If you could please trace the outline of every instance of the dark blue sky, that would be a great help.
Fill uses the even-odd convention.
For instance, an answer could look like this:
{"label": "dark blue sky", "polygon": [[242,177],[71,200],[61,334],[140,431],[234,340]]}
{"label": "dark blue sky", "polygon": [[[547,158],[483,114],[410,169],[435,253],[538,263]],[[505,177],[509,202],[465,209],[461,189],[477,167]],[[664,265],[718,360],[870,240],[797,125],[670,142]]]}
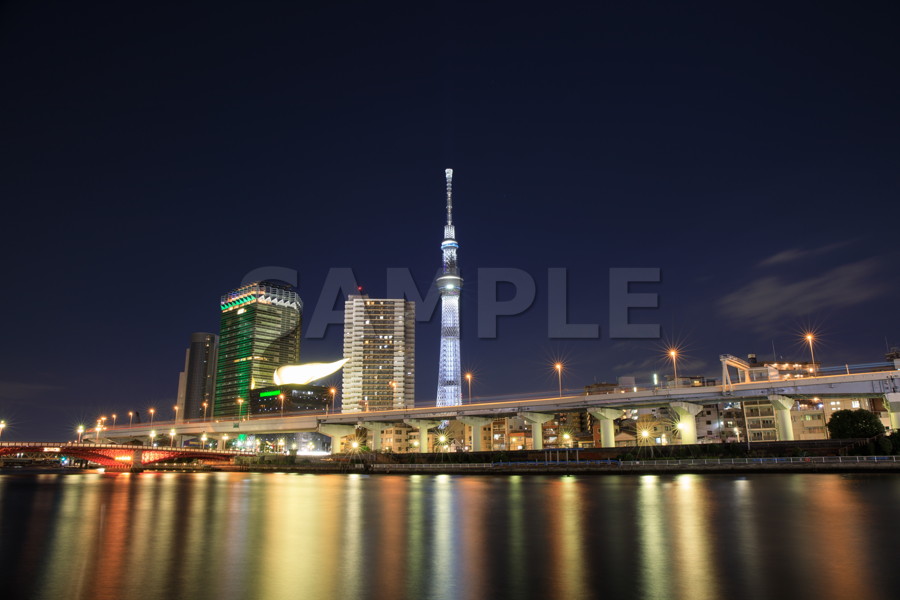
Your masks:
{"label": "dark blue sky", "polygon": [[[565,387],[667,371],[660,340],[610,340],[608,334],[608,271],[614,267],[660,267],[663,281],[635,288],[660,294],[660,309],[635,311],[634,320],[662,325],[664,338],[684,345],[679,372],[717,375],[719,353],[732,353],[807,357],[798,335],[810,325],[820,333],[816,358],[829,365],[881,360],[887,341],[899,346],[897,218],[900,149],[898,8],[892,2],[771,4],[593,3],[577,6],[421,3],[401,8],[382,3],[230,3],[176,4],[7,2],[0,7],[0,126],[4,334],[0,378],[0,417],[9,422],[3,439],[63,439],[100,414],[171,407],[190,332],[218,330],[218,298],[256,267],[275,265],[298,270],[308,324],[329,268],[350,266],[371,295],[384,294],[386,267],[409,267],[424,289],[440,262],[445,167],[455,168],[455,216],[464,278],[462,361],[476,373],[475,396],[556,389],[552,360],[565,359]],[[478,340],[476,328],[477,268],[523,268],[537,281],[537,298],[526,314],[500,320],[497,340]],[[600,323],[599,340],[554,340],[547,336],[547,268],[568,267],[570,321]],[[417,397],[433,402],[437,377],[438,318],[417,329]],[[342,328],[332,326],[324,340],[303,340],[304,362],[339,358]]]}

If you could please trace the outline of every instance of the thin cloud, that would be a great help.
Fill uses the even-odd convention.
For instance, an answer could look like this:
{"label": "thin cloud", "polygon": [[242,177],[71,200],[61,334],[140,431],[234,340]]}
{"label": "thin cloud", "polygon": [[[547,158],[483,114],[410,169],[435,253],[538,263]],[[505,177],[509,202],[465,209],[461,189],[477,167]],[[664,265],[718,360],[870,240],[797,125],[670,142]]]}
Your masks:
{"label": "thin cloud", "polygon": [[30,402],[34,398],[47,393],[61,390],[63,388],[59,386],[48,384],[18,382],[0,381],[0,401],[10,404],[14,404]]}
{"label": "thin cloud", "polygon": [[817,248],[807,249],[801,249],[797,248],[789,249],[779,252],[761,261],[757,266],[764,267],[793,262],[812,257],[828,253],[846,246],[852,243],[852,240],[845,240]]}
{"label": "thin cloud", "polygon": [[888,292],[888,287],[883,281],[884,265],[880,259],[871,258],[862,261],[837,267],[822,274],[804,279],[794,279],[772,276],[763,277],[727,295],[718,302],[720,311],[726,316],[744,323],[758,330],[766,330],[776,323],[785,319],[801,317],[824,309],[843,308],[859,304]]}

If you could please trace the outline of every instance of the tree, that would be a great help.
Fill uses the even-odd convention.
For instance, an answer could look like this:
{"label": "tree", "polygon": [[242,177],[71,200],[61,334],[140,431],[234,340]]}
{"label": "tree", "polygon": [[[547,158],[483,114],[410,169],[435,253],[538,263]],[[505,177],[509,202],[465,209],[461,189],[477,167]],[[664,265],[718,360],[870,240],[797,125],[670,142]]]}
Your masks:
{"label": "tree", "polygon": [[830,437],[836,439],[859,438],[869,438],[884,433],[885,428],[877,415],[870,411],[861,409],[857,410],[844,409],[834,412],[827,424]]}

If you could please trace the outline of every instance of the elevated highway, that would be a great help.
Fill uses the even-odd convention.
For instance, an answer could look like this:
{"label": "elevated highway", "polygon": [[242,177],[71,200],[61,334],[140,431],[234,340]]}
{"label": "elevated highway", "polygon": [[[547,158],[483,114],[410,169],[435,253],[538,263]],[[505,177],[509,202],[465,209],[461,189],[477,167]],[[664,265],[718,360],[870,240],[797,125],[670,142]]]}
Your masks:
{"label": "elevated highway", "polygon": [[381,430],[390,424],[405,423],[419,429],[421,436],[444,420],[459,420],[472,427],[483,427],[496,418],[521,416],[534,425],[533,436],[537,448],[541,448],[540,425],[557,413],[587,410],[601,422],[601,436],[604,447],[612,444],[613,420],[623,415],[622,410],[668,406],[680,417],[679,426],[684,444],[696,441],[693,418],[704,405],[726,401],[769,400],[775,408],[779,439],[792,440],[789,410],[796,400],[816,398],[884,398],[891,415],[891,426],[900,430],[900,370],[891,370],[767,381],[755,381],[712,386],[656,388],[601,394],[508,398],[445,407],[427,406],[395,410],[324,414],[316,413],[278,417],[255,416],[239,421],[200,420],[180,422],[168,422],[112,428],[103,432],[103,439],[125,441],[148,439],[154,430],[157,438],[166,437],[173,428],[179,436],[199,436],[204,434],[219,441],[241,434],[271,434],[316,431],[329,435],[333,441],[350,434],[356,427],[364,427],[374,434],[377,449]]}

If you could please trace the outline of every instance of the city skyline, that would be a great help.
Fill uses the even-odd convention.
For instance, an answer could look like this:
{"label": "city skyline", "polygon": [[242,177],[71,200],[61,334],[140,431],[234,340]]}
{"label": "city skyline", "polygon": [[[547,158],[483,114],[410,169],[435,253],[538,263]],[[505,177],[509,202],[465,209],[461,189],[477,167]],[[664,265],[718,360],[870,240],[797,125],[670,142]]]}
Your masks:
{"label": "city skyline", "polygon": [[[816,359],[825,365],[876,361],[900,340],[895,313],[897,251],[891,235],[879,233],[896,198],[897,81],[892,80],[895,8],[860,16],[853,26],[839,9],[779,7],[776,20],[764,9],[593,8],[538,16],[485,7],[476,19],[424,7],[418,14],[388,15],[366,8],[350,19],[331,8],[316,16],[321,32],[293,35],[305,13],[288,6],[247,13],[226,7],[213,17],[187,8],[174,19],[160,11],[59,7],[58,23],[28,6],[6,15],[7,34],[0,43],[11,93],[0,101],[10,153],[0,191],[11,203],[2,236],[8,284],[1,306],[9,316],[0,385],[4,439],[70,438],[78,423],[92,424],[98,414],[171,410],[190,332],[218,332],[217,297],[255,269],[273,265],[297,271],[300,295],[311,311],[332,309],[317,298],[330,269],[350,267],[367,294],[384,298],[388,268],[408,268],[422,293],[433,284],[437,252],[431,226],[439,216],[434,181],[448,164],[454,167],[466,209],[454,220],[465,232],[465,288],[461,294],[463,371],[472,371],[474,397],[558,388],[554,362],[564,363],[561,387],[570,389],[619,376],[671,373],[666,343],[681,345],[678,373],[716,375],[720,353],[807,360],[803,332],[816,330]],[[658,294],[660,308],[632,310],[635,322],[661,324],[661,340],[614,340],[609,338],[609,268],[659,268],[661,282],[634,284],[632,291]],[[499,318],[496,340],[478,337],[479,269],[521,269],[536,282],[535,302],[523,315]],[[575,340],[548,337],[550,268],[568,268],[567,322],[599,324],[599,338]],[[416,402],[434,401],[440,317],[418,324]],[[329,362],[341,355],[341,327],[329,326],[323,339],[303,339],[303,362]],[[192,27],[217,29],[198,47]],[[155,44],[157,30],[170,34],[164,51]]]}

